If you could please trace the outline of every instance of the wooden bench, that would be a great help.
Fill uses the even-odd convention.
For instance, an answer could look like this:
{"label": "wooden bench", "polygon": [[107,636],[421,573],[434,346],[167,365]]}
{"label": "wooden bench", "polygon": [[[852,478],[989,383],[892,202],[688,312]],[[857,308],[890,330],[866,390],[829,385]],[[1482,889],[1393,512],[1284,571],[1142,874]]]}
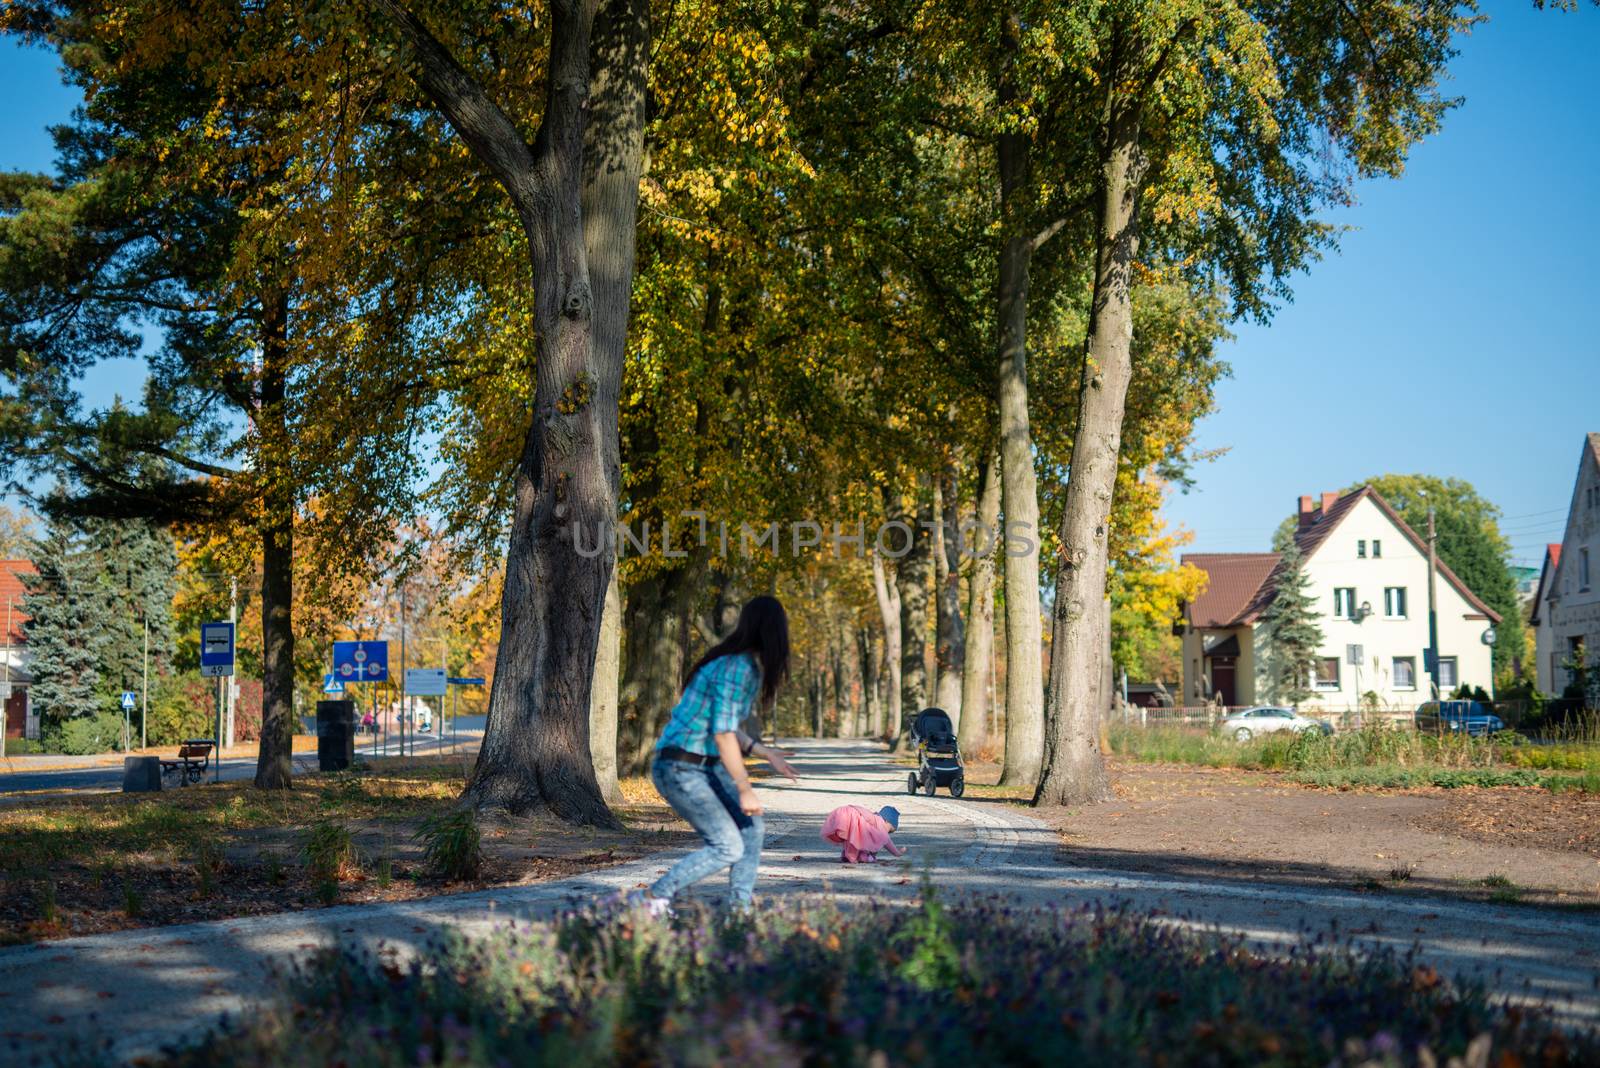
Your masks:
{"label": "wooden bench", "polygon": [[215,744],[211,739],[189,739],[182,743],[174,760],[162,760],[163,774],[177,774],[179,784],[201,782],[208,767]]}

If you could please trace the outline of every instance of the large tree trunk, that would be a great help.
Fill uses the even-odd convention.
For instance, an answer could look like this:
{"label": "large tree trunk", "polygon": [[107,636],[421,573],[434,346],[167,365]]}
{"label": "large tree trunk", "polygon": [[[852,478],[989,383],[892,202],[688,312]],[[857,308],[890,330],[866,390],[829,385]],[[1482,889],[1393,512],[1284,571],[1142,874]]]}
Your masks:
{"label": "large tree trunk", "polygon": [[1137,254],[1139,196],[1147,163],[1140,146],[1139,101],[1127,91],[1131,78],[1113,54],[1102,162],[1102,184],[1094,293],[1079,396],[1079,423],[1070,458],[1070,473],[1060,534],[1061,552],[1057,574],[1050,687],[1047,765],[1035,797],[1036,804],[1068,805],[1104,799],[1110,790],[1097,739],[1108,619],[1104,606],[1109,562],[1107,531],[1116,479],[1126,396],[1131,377],[1133,273]]}
{"label": "large tree trunk", "polygon": [[[1041,615],[1039,585],[1039,517],[1030,421],[1026,360],[1026,333],[1029,274],[1033,249],[1029,134],[1018,130],[997,137],[1003,234],[998,281],[998,402],[1003,504],[1007,532],[1005,570],[1007,664],[1005,754],[1001,784],[1035,787],[1042,767],[1044,734]],[[1001,13],[1001,65],[998,96],[1002,108],[1014,103],[1021,27],[1013,12]]]}
{"label": "large tree trunk", "polygon": [[603,607],[600,638],[596,657],[590,707],[590,752],[599,789],[610,805],[620,804],[623,800],[618,783],[618,710],[622,607],[617,574],[614,566]]}
{"label": "large tree trunk", "polygon": [[902,515],[901,520],[910,526],[912,533],[910,550],[897,562],[896,581],[900,604],[901,626],[901,716],[893,726],[896,733],[892,748],[898,752],[909,744],[910,727],[916,715],[926,706],[930,692],[927,661],[929,601],[933,567],[931,529],[933,524],[931,498],[925,495],[914,514]]}
{"label": "large tree trunk", "polygon": [[[602,461],[613,503],[620,492],[620,456],[618,414],[621,369],[624,365],[635,256],[636,217],[644,132],[644,113],[649,37],[649,0],[605,0],[596,11],[592,35],[588,122],[584,123],[582,209],[584,243],[594,304],[591,341],[597,364],[617,372],[596,386],[596,399],[605,449]],[[604,604],[591,699],[590,750],[599,789],[609,804],[623,801],[618,784],[618,696],[621,650],[622,602],[613,558]]]}
{"label": "large tree trunk", "polygon": [[984,542],[997,536],[1000,496],[998,461],[993,455],[980,462],[978,473],[976,529],[967,548],[974,558],[969,578],[966,645],[962,676],[962,714],[958,727],[958,741],[962,752],[975,754],[986,743],[988,730],[989,691],[993,681],[995,547]]}
{"label": "large tree trunk", "polygon": [[901,718],[901,658],[902,646],[900,597],[897,584],[887,581],[882,558],[875,553],[870,557],[875,591],[885,636],[884,642],[883,663],[886,667],[887,683],[885,699],[880,710],[882,714],[876,722],[875,733],[878,738],[888,738],[893,731],[898,731]]}
{"label": "large tree trunk", "polygon": [[[420,83],[479,161],[495,173],[518,212],[530,249],[536,367],[531,425],[516,472],[496,672],[481,749],[462,799],[473,807],[522,814],[544,809],[575,823],[618,826],[601,793],[589,751],[590,692],[602,612],[613,560],[600,546],[616,523],[617,421],[626,302],[633,264],[633,225],[643,138],[643,85],[648,43],[647,7],[633,0],[609,1],[595,36],[595,0],[557,0],[551,7],[547,81],[541,126],[531,147],[512,121],[412,12],[395,0],[375,0],[408,45]],[[596,242],[593,264],[586,245]]]}
{"label": "large tree trunk", "polygon": [[961,535],[955,464],[950,462],[942,471],[934,500],[936,507],[934,539],[936,597],[935,657],[936,673],[934,703],[948,713],[954,723],[958,725],[963,711],[962,677],[965,658],[966,642],[960,602]]}
{"label": "large tree trunk", "polygon": [[263,679],[262,722],[254,786],[263,789],[289,789],[292,785],[292,744],[295,731],[293,701],[294,671],[294,637],[292,628],[294,480],[290,462],[291,450],[285,405],[289,356],[287,349],[288,296],[274,293],[263,300],[260,406],[257,415],[263,510],[262,547]]}

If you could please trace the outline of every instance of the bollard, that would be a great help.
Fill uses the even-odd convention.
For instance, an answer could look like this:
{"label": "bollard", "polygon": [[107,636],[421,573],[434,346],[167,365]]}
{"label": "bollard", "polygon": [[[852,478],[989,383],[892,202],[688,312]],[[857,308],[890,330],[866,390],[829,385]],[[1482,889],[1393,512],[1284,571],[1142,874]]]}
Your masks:
{"label": "bollard", "polygon": [[123,793],[158,792],[162,790],[162,772],[160,758],[156,756],[125,756]]}

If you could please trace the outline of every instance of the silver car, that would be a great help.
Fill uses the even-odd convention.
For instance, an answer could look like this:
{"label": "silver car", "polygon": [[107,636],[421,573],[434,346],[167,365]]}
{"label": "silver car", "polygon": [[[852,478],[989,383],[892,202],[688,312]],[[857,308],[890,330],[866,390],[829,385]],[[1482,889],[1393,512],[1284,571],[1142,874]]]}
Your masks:
{"label": "silver car", "polygon": [[1299,732],[1314,730],[1326,734],[1333,734],[1333,726],[1328,722],[1303,715],[1291,708],[1271,706],[1257,706],[1231,714],[1220,723],[1220,731],[1240,742],[1249,740],[1257,735],[1285,730]]}

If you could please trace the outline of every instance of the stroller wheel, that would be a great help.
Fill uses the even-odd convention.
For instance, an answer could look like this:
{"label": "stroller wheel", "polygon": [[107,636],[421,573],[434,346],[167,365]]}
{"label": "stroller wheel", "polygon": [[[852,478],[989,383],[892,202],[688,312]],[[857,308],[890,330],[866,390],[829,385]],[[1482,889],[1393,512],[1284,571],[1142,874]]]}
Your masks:
{"label": "stroller wheel", "polygon": [[927,796],[931,797],[935,796],[937,788],[937,776],[930,774],[927,779],[924,785],[924,790]]}
{"label": "stroller wheel", "polygon": [[958,775],[952,781],[949,787],[949,792],[952,797],[959,798],[964,794],[964,776]]}
{"label": "stroller wheel", "polygon": [[918,778],[917,774],[913,772],[908,774],[908,793],[913,795],[917,793],[918,787]]}

